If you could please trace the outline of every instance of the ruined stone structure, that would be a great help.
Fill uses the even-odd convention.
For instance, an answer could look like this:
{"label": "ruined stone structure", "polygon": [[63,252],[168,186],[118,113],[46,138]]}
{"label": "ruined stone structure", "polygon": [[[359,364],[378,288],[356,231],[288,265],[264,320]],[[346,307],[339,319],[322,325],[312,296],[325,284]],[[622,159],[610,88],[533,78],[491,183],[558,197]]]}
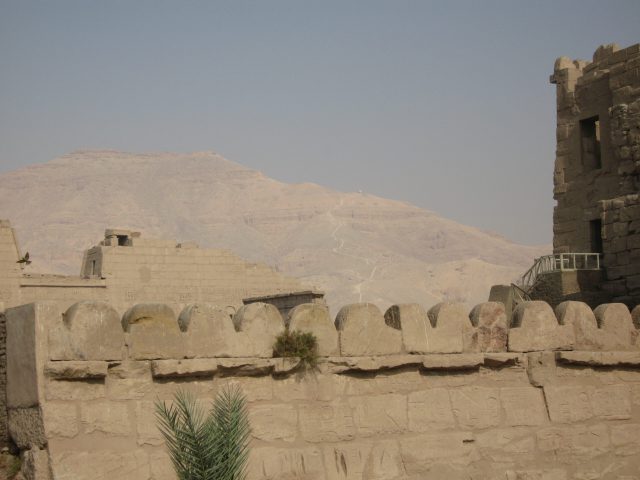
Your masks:
{"label": "ruined stone structure", "polygon": [[371,303],[345,306],[333,322],[324,306],[306,303],[292,310],[286,321],[290,328],[316,333],[321,357],[317,371],[300,370],[297,359],[272,358],[272,343],[286,325],[276,307],[259,302],[243,306],[231,317],[224,309],[204,304],[186,306],[178,315],[165,304],[138,304],[123,314],[104,302],[79,302],[65,310],[55,303],[35,303],[6,310],[8,371],[7,375],[8,425],[12,439],[23,452],[23,472],[28,479],[91,480],[105,476],[122,480],[176,480],[153,416],[155,399],[170,400],[178,388],[187,389],[204,401],[212,400],[222,385],[239,384],[247,396],[252,428],[249,480],[260,479],[405,479],[633,479],[640,470],[640,307],[631,314],[624,304],[603,305],[593,311],[581,302],[564,302],[554,312],[544,301],[519,304],[509,326],[502,303],[487,303],[476,306],[469,315],[457,304],[442,303],[426,311],[416,304],[394,305],[384,315]]}
{"label": "ruined stone structure", "polygon": [[594,296],[590,303],[597,303],[603,299],[623,302],[631,306],[640,302],[640,43],[624,49],[614,45],[601,46],[596,51],[591,62],[562,57],[557,60],[550,80],[557,87],[557,146],[554,177],[554,197],[558,201],[554,213],[554,253],[583,252],[602,253],[602,279],[585,278],[576,285],[574,279],[564,279],[565,274],[554,273],[558,278],[551,280],[561,286],[561,293]]}
{"label": "ruined stone structure", "polygon": [[0,303],[7,307],[38,301],[55,301],[68,306],[80,300],[96,300],[107,301],[122,313],[133,304],[143,302],[163,302],[178,310],[190,303],[204,302],[213,303],[234,310],[243,305],[243,298],[279,294],[284,300],[289,293],[309,292],[309,288],[296,279],[281,274],[264,264],[247,262],[228,250],[216,249],[202,249],[192,243],[178,243],[173,240],[146,239],[139,233],[126,230],[106,229],[104,241],[84,253],[80,276],[70,276],[24,273],[16,262],[21,257],[15,233],[8,221],[0,221]]}

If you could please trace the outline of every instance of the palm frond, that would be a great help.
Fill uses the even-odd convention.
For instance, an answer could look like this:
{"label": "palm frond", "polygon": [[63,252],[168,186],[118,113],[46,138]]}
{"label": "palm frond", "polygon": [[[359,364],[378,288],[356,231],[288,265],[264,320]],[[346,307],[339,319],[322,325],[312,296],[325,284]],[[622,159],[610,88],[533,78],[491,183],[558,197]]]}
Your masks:
{"label": "palm frond", "polygon": [[225,387],[215,399],[210,412],[206,416],[193,396],[185,391],[176,392],[174,402],[168,405],[164,402],[156,402],[156,412],[159,428],[165,440],[170,457],[179,480],[242,480],[246,478],[246,467],[248,459],[248,446],[250,431],[245,397],[239,387]]}

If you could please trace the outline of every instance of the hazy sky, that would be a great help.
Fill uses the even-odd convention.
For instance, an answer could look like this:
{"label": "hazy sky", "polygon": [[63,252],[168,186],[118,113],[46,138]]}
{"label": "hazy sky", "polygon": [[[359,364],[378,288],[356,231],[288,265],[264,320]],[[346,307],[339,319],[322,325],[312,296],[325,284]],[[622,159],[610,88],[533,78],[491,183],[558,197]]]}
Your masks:
{"label": "hazy sky", "polygon": [[640,1],[346,1],[44,1],[0,1],[0,173],[50,159],[79,148],[107,148],[131,151],[182,151],[215,150],[229,159],[286,182],[314,182],[344,191],[360,191],[411,202],[457,221],[495,231],[522,243],[551,242],[552,189],[555,131],[555,87],[548,82],[556,56],[590,59],[598,44],[616,42],[625,47],[640,41]]}

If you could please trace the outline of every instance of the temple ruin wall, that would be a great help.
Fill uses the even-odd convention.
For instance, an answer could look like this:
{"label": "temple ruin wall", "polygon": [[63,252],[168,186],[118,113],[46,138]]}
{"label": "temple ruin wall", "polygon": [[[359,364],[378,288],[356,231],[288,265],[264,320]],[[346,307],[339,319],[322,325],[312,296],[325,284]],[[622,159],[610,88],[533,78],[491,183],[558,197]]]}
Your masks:
{"label": "temple ruin wall", "polygon": [[[501,303],[484,303],[467,312],[459,305],[442,302],[427,311],[417,304],[393,306],[384,314],[371,304],[346,305],[333,321],[325,307],[313,304],[300,305],[284,320],[272,305],[256,303],[244,306],[232,317],[223,309],[207,304],[189,305],[178,313],[165,304],[138,304],[121,313],[104,302],[79,302],[66,310],[56,303],[32,303],[7,310],[7,393],[10,434],[24,453],[24,469],[31,479],[78,480],[108,478],[144,480],[176,480],[154,418],[154,401],[171,399],[178,389],[186,389],[208,403],[224,385],[239,384],[247,397],[252,429],[249,479],[455,479],[633,479],[640,469],[640,307],[631,312],[622,304],[602,305],[593,311],[580,302],[564,302],[553,311],[545,302],[521,303],[509,323]],[[316,334],[321,357],[317,369],[302,369],[297,359],[272,358],[272,344],[286,326]]]}

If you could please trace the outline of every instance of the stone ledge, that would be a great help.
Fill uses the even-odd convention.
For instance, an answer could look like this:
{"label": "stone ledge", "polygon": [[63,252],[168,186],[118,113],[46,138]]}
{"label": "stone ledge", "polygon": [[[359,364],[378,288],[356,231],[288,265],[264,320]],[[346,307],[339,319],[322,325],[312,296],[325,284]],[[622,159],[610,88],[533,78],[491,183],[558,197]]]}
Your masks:
{"label": "stone ledge", "polygon": [[200,377],[219,375],[230,376],[253,376],[273,374],[285,374],[290,373],[298,369],[301,363],[299,358],[273,358],[269,359],[255,358],[204,358],[200,359],[164,360],[152,360],[151,369],[153,378]]}
{"label": "stone ledge", "polygon": [[564,364],[607,367],[608,366],[631,367],[636,367],[640,368],[640,352],[629,352],[625,351],[613,352],[598,352],[576,351],[568,351],[564,352],[556,352],[556,359],[559,363]]}
{"label": "stone ledge", "polygon": [[458,370],[477,369],[485,363],[484,353],[472,353],[470,354],[449,354],[427,355],[423,356],[422,366],[428,370]]}
{"label": "stone ledge", "polygon": [[524,354],[515,352],[498,352],[494,353],[484,353],[484,366],[490,368],[497,368],[509,366],[516,366],[525,364],[523,363]]}
{"label": "stone ledge", "polygon": [[151,361],[151,370],[153,378],[197,377],[208,376],[212,376],[217,372],[218,366],[218,359],[210,359],[192,359],[174,360],[170,359],[164,360],[155,360]]}
{"label": "stone ledge", "polygon": [[90,379],[103,379],[107,376],[108,364],[106,361],[51,361],[46,364],[44,372],[49,378],[56,379],[71,379],[75,380]]}
{"label": "stone ledge", "polygon": [[423,355],[408,355],[371,356],[357,357],[327,357],[325,366],[328,372],[337,374],[351,372],[370,372],[398,368],[406,366],[417,366],[422,365],[423,359]]}

